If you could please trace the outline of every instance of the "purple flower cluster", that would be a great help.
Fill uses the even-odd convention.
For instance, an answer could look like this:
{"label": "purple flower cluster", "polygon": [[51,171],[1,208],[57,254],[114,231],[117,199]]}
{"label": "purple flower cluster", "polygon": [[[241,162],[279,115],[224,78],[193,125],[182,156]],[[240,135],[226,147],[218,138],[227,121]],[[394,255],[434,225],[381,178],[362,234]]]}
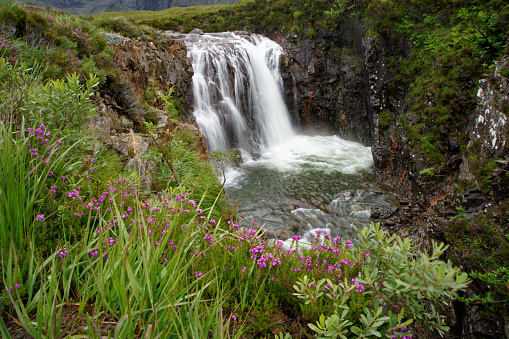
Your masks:
{"label": "purple flower cluster", "polygon": [[98,255],[99,248],[98,247],[94,249],[90,249],[89,251],[89,255],[93,257],[97,257]]}
{"label": "purple flower cluster", "polygon": [[65,246],[62,250],[57,252],[56,254],[59,258],[63,259],[66,258],[68,251]]}
{"label": "purple flower cluster", "polygon": [[364,291],[365,287],[365,285],[360,284],[356,279],[352,279],[353,284],[354,282],[356,292],[361,293]]}
{"label": "purple flower cluster", "polygon": [[10,286],[12,287],[7,288],[6,286],[6,289],[10,292],[12,292],[14,289],[14,287],[17,289],[20,289],[20,285],[17,283],[16,282],[15,286]]}
{"label": "purple flower cluster", "polygon": [[408,331],[408,327],[405,326],[405,327],[395,329],[394,332],[392,339],[412,339],[413,337],[413,335],[405,336],[402,335],[397,333],[398,332],[406,332]]}

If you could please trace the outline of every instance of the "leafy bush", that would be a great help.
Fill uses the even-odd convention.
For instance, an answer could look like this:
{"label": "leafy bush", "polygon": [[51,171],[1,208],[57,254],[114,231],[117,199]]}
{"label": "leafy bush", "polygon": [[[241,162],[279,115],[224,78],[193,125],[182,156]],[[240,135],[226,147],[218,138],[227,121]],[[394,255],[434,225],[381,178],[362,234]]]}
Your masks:
{"label": "leafy bush", "polygon": [[90,98],[94,93],[99,82],[95,76],[90,74],[86,82],[86,86],[81,85],[79,77],[75,72],[66,76],[65,80],[51,80],[39,87],[33,88],[30,92],[27,105],[23,109],[27,118],[34,120],[41,119],[49,129],[56,132],[62,136],[71,134],[71,132],[77,128],[81,128],[90,117],[96,113],[94,105]]}
{"label": "leafy bush", "polygon": [[[396,334],[405,336],[410,334],[393,332],[403,328],[415,321],[418,325],[431,329],[436,329],[442,332],[449,329],[445,324],[445,316],[439,314],[435,307],[455,296],[457,292],[465,289],[470,280],[467,274],[438,259],[448,246],[433,244],[432,254],[422,253],[414,254],[410,240],[388,235],[378,226],[372,226],[359,231],[360,238],[355,250],[365,253],[367,257],[360,269],[359,275],[350,280],[346,276],[342,282],[335,282],[330,279],[310,280],[306,277],[300,280],[295,287],[297,296],[315,304],[317,299],[324,297],[331,299],[335,307],[331,315],[326,318],[322,315],[318,323],[310,326],[314,331],[326,337],[334,337],[349,338],[354,334],[359,338],[374,336],[380,337],[383,332],[390,339]],[[352,299],[350,294],[355,291],[362,292],[370,305],[354,306],[356,312],[352,315]],[[429,311],[426,306],[425,300],[430,301]]]}

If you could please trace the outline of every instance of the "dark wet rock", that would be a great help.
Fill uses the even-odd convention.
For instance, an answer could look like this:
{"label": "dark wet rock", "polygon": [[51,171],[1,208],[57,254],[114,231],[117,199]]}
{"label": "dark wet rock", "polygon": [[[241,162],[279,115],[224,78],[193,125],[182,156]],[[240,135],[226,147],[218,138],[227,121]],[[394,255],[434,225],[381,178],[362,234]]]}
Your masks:
{"label": "dark wet rock", "polygon": [[371,213],[371,218],[373,219],[377,219],[379,218],[381,214],[380,211],[376,210],[372,210]]}
{"label": "dark wet rock", "polygon": [[452,209],[447,209],[439,211],[439,215],[443,217],[453,217],[457,215],[457,211]]}
{"label": "dark wet rock", "polygon": [[450,137],[452,138],[449,138],[449,153],[454,154],[459,154],[461,149],[460,148],[460,144],[458,138],[454,137]]}
{"label": "dark wet rock", "polygon": [[473,208],[477,207],[486,201],[486,199],[483,192],[477,189],[469,189],[464,192],[464,193],[462,197],[462,206],[465,208]]}

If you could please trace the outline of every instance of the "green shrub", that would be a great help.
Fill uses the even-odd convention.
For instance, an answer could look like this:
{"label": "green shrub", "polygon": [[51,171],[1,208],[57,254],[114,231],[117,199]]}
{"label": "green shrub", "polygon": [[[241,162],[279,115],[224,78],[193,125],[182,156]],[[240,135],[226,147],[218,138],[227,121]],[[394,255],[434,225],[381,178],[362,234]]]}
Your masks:
{"label": "green shrub", "polygon": [[91,73],[86,81],[86,86],[81,85],[79,77],[75,72],[66,76],[65,80],[51,80],[42,86],[34,88],[30,92],[27,106],[23,109],[26,116],[35,121],[39,119],[43,121],[48,128],[56,132],[60,135],[70,135],[72,131],[78,128],[82,128],[87,120],[96,113],[94,105],[90,99],[99,83],[98,79]]}
{"label": "green shrub", "polygon": [[[314,304],[321,298],[329,298],[335,307],[333,313],[327,317],[322,315],[316,325],[308,324],[314,331],[326,337],[350,338],[354,335],[359,338],[374,336],[380,337],[384,333],[389,338],[396,334],[405,336],[411,333],[399,331],[414,321],[425,328],[438,330],[441,334],[450,328],[445,325],[445,316],[439,314],[435,308],[455,296],[457,292],[465,289],[470,281],[467,274],[439,259],[448,246],[433,244],[432,254],[422,253],[416,254],[408,238],[404,239],[394,236],[389,236],[378,226],[373,226],[365,227],[360,231],[356,251],[369,254],[358,274],[350,281],[346,278],[341,282],[334,282],[330,279],[310,280],[305,276],[294,287],[298,297]],[[371,299],[369,306],[364,304],[360,310],[355,301],[351,296],[356,289]],[[430,301],[430,309],[426,308],[425,300]],[[355,313],[351,315],[353,307]]]}

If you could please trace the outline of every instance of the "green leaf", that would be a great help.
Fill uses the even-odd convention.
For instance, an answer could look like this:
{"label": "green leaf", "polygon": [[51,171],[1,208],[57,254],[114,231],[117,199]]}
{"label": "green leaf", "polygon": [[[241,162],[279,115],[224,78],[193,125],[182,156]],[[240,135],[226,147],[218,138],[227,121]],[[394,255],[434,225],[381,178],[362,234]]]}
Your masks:
{"label": "green leaf", "polygon": [[350,330],[354,333],[358,335],[359,335],[363,332],[362,331],[359,327],[355,326],[351,326],[353,327],[350,327]]}
{"label": "green leaf", "polygon": [[323,331],[321,329],[314,325],[310,323],[307,325],[314,331],[318,333],[322,333]]}
{"label": "green leaf", "polygon": [[4,339],[10,339],[12,338],[1,316],[0,318],[0,332],[2,335]]}

